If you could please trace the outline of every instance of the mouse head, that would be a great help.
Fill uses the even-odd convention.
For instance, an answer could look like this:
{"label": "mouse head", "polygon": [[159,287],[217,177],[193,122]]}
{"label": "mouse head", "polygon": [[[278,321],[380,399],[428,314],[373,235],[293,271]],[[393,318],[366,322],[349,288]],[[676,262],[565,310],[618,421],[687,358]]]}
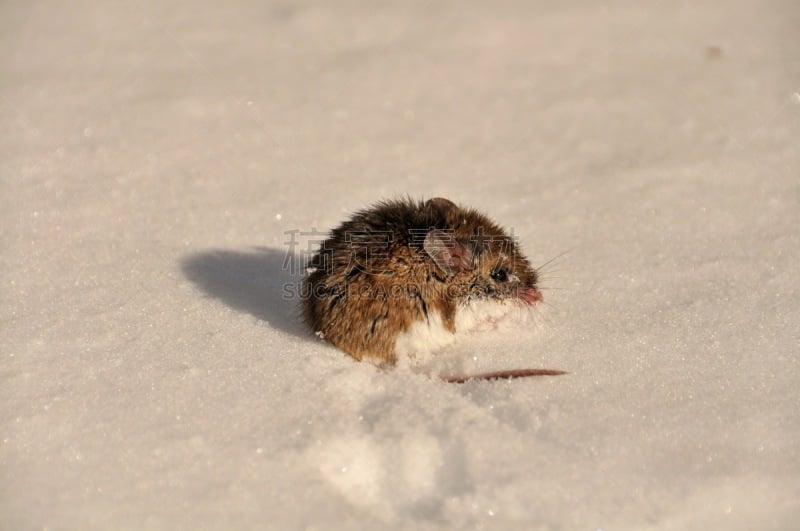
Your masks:
{"label": "mouse head", "polygon": [[450,210],[448,217],[453,228],[443,229],[433,228],[427,232],[423,246],[425,252],[440,270],[446,274],[448,286],[453,288],[453,296],[461,301],[479,299],[512,300],[530,305],[541,301],[542,297],[537,287],[538,275],[520,251],[513,238],[486,217],[474,211],[460,209],[448,201],[444,206]]}

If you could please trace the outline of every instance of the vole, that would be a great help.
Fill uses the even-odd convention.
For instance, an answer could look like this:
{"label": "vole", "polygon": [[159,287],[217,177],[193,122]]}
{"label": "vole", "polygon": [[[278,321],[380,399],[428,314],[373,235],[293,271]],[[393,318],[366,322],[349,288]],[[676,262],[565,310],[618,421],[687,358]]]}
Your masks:
{"label": "vole", "polygon": [[[538,275],[512,237],[485,215],[471,208],[463,208],[444,198],[417,201],[409,198],[383,201],[359,212],[332,231],[309,262],[309,273],[304,280],[302,304],[305,321],[317,335],[359,360],[369,359],[380,364],[394,365],[399,351],[403,353],[452,340],[463,315],[478,302],[494,301],[506,305],[533,306],[543,300],[537,285]],[[490,379],[559,374],[564,372],[544,369],[517,369],[471,376],[445,376],[445,380],[459,383],[474,378]]]}

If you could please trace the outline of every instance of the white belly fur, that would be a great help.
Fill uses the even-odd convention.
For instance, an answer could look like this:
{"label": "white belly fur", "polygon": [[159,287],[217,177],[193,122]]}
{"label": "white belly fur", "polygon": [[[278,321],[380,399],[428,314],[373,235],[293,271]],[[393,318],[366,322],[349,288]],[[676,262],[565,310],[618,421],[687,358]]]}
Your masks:
{"label": "white belly fur", "polygon": [[[398,336],[395,348],[395,353],[399,361],[410,358],[419,361],[427,357],[435,351],[454,343],[457,336],[444,328],[441,316],[438,312],[433,311],[428,314],[428,319],[415,322],[410,329]],[[498,322],[508,315],[515,306],[509,302],[489,301],[479,301],[462,305],[457,308],[455,323],[458,334],[466,332],[490,330],[497,328]]]}

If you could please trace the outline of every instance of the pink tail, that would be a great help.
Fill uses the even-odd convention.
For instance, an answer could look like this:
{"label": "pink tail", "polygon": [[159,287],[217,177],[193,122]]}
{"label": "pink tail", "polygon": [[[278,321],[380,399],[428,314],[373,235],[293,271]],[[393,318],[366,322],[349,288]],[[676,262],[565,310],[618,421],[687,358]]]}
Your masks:
{"label": "pink tail", "polygon": [[471,380],[485,380],[512,379],[536,376],[554,376],[568,374],[566,371],[547,369],[512,369],[510,370],[505,370],[465,376],[451,376],[441,375],[440,378],[445,381],[451,383],[464,383]]}

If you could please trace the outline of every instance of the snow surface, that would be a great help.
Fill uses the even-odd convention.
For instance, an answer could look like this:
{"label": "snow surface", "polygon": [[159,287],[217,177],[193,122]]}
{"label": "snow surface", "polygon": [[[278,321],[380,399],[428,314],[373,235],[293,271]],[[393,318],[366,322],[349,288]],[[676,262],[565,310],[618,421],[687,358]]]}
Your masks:
{"label": "snow surface", "polygon": [[[0,220],[0,320],[0,529],[797,529],[800,525],[800,279],[800,37],[800,3],[793,0],[403,2],[78,2],[5,2],[0,8]],[[290,231],[323,232],[374,200],[405,195],[442,196],[481,209],[515,232],[535,264],[568,252],[545,267],[545,304],[527,324],[505,323],[494,331],[465,335],[426,365],[408,362],[392,372],[352,361],[302,328],[290,294],[297,277],[284,269]],[[567,369],[569,376],[453,385],[434,378],[445,367],[469,370],[541,367]]]}

